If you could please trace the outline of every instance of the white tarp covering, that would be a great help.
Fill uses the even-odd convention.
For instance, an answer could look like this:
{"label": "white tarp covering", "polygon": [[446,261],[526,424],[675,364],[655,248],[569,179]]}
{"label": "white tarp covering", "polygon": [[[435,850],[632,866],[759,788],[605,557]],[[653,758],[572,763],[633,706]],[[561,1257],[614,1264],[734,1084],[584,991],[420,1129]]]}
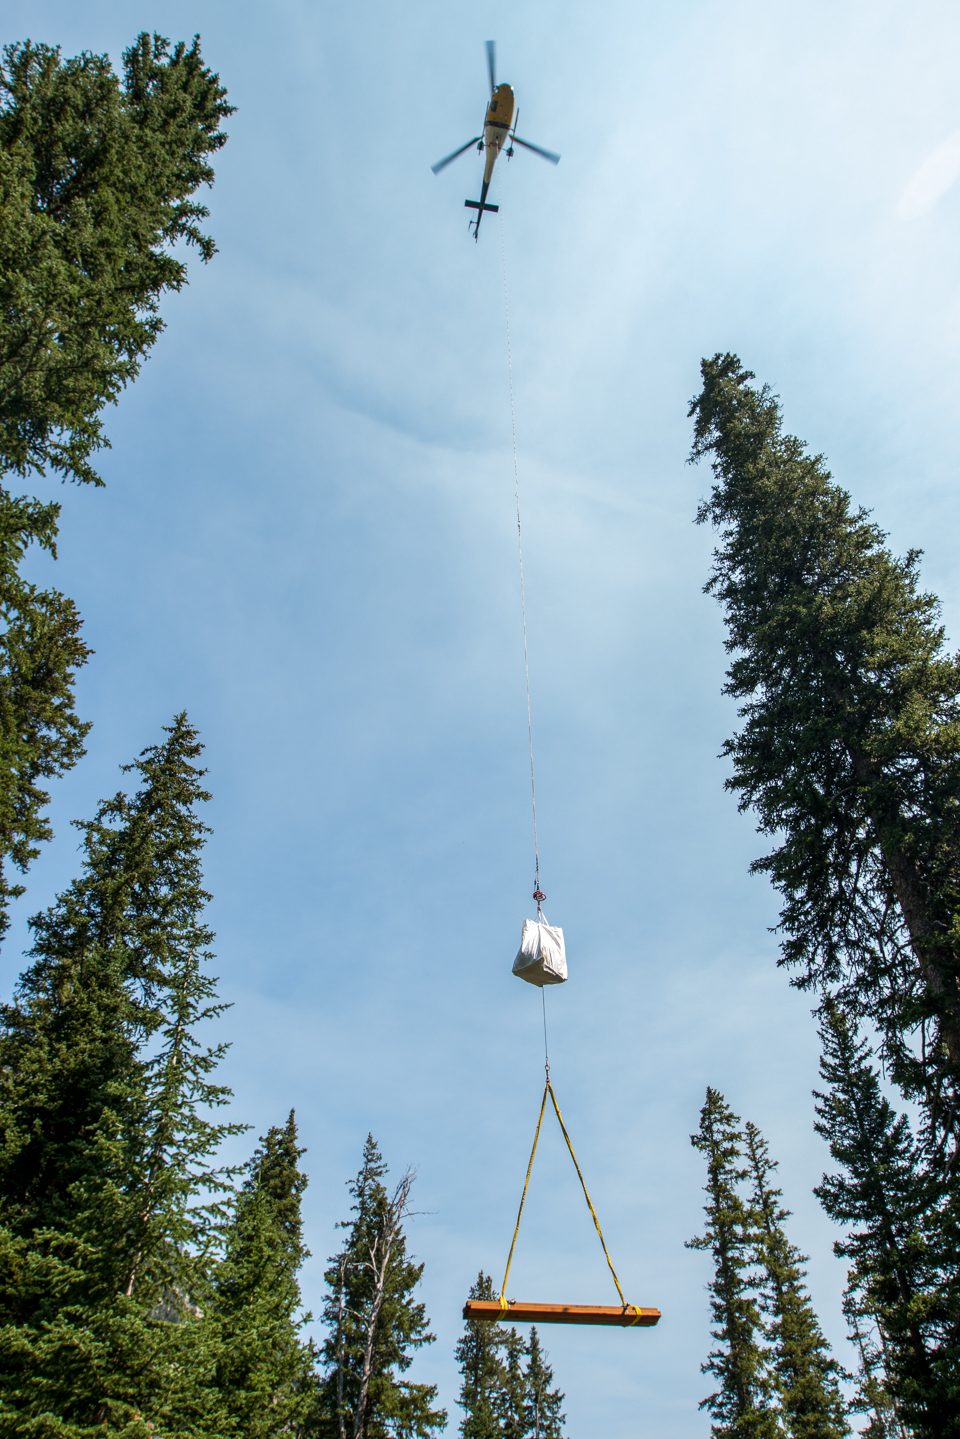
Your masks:
{"label": "white tarp covering", "polygon": [[548,925],[544,920],[524,919],[521,946],[513,965],[513,974],[538,987],[565,982],[568,976],[562,928]]}

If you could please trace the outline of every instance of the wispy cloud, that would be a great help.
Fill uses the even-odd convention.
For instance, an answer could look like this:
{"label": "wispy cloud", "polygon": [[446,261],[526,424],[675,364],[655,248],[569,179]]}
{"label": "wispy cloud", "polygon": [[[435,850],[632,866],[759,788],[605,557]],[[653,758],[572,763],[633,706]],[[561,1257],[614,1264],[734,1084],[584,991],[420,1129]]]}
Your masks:
{"label": "wispy cloud", "polygon": [[939,145],[920,166],[905,188],[898,202],[897,211],[902,220],[913,220],[928,212],[954,184],[960,175],[960,128]]}

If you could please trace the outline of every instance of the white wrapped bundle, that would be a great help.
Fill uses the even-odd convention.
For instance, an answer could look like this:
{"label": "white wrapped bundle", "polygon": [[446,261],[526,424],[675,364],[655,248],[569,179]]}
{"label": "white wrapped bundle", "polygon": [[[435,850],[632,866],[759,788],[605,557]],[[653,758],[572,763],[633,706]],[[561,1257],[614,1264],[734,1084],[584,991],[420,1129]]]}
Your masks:
{"label": "white wrapped bundle", "polygon": [[562,928],[548,925],[543,919],[538,920],[524,919],[521,944],[513,965],[513,974],[538,987],[565,982],[568,976]]}

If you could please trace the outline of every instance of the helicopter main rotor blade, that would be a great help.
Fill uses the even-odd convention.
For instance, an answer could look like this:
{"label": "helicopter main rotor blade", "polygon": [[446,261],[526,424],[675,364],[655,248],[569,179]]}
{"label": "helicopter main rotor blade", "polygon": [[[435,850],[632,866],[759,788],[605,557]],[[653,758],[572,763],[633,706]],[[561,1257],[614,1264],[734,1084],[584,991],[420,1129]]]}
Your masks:
{"label": "helicopter main rotor blade", "polygon": [[486,53],[491,93],[491,96],[496,90],[496,42],[489,39],[486,43]]}
{"label": "helicopter main rotor blade", "polygon": [[434,174],[438,174],[448,165],[460,155],[478,142],[482,138],[479,136],[472,139],[462,146],[432,166],[431,169]]}
{"label": "helicopter main rotor blade", "polygon": [[560,155],[537,146],[525,141],[515,135],[512,138],[512,142],[525,148],[536,154],[555,165],[559,163],[560,159]]}

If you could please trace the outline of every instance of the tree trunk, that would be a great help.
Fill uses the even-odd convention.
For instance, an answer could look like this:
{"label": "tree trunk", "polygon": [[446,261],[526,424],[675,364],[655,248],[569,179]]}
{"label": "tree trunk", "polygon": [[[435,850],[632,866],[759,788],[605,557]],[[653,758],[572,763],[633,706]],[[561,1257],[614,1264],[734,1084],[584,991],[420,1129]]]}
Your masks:
{"label": "tree trunk", "polygon": [[399,1182],[392,1199],[388,1203],[382,1230],[370,1252],[369,1265],[374,1277],[374,1294],[366,1326],[362,1376],[354,1418],[353,1439],[367,1439],[367,1420],[366,1411],[379,1316],[382,1308],[393,1250],[404,1218],[408,1214],[407,1205],[414,1176],[414,1170],[408,1170]]}
{"label": "tree trunk", "polygon": [[[960,991],[956,978],[951,978],[937,961],[938,950],[948,965],[956,962],[956,954],[937,943],[925,885],[913,860],[883,838],[902,818],[898,809],[882,813],[871,809],[871,819],[875,828],[882,858],[891,880],[898,903],[910,936],[911,945],[923,980],[930,993],[943,1003],[946,1011],[941,1021],[943,1041],[950,1064],[960,1069]],[[855,746],[847,745],[856,778],[861,783],[876,789],[885,777],[879,765],[868,759]]]}
{"label": "tree trunk", "polygon": [[344,1313],[345,1279],[347,1264],[347,1257],[345,1253],[341,1259],[338,1295],[337,1326],[337,1379],[336,1383],[337,1399],[337,1414],[340,1439],[346,1439],[346,1430],[344,1420]]}

